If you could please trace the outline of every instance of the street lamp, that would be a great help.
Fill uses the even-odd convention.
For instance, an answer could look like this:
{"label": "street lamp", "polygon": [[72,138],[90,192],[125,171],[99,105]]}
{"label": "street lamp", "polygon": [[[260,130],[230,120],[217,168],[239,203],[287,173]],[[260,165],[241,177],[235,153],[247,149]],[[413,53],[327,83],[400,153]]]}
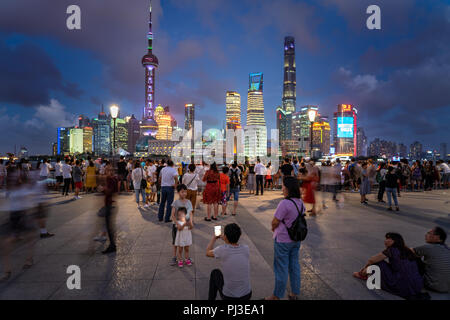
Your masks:
{"label": "street lamp", "polygon": [[116,120],[118,116],[119,111],[119,107],[115,105],[112,105],[110,108],[110,113],[113,120],[113,147],[114,153],[113,151],[113,156],[115,156],[116,144]]}
{"label": "street lamp", "polygon": [[308,117],[310,122],[310,157],[312,160],[313,156],[313,147],[312,143],[313,137],[313,124],[315,120],[317,112],[316,110],[310,109],[308,112]]}

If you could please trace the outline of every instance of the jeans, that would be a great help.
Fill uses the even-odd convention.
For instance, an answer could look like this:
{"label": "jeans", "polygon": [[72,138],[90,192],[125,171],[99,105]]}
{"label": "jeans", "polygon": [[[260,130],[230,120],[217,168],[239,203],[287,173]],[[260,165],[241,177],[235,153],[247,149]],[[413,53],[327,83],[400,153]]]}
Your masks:
{"label": "jeans", "polygon": [[145,189],[135,189],[136,203],[139,204],[139,195],[142,195],[142,201],[144,204],[146,200]]}
{"label": "jeans", "polygon": [[388,204],[390,208],[392,203],[391,194],[394,200],[395,205],[398,206],[397,194],[396,191],[397,191],[396,188],[386,188],[386,191],[388,203]]}
{"label": "jeans", "polygon": [[[173,202],[174,198],[174,187],[164,186],[162,187],[161,188],[161,203],[160,201],[158,216],[160,222],[164,219],[164,211],[166,205],[165,223],[166,222],[170,222],[171,210],[171,206]],[[167,206],[166,204],[167,201]]]}
{"label": "jeans", "polygon": [[282,243],[276,241],[275,238],[274,245],[274,266],[275,282],[274,295],[280,299],[284,298],[288,277],[289,276],[292,294],[296,295],[300,295],[300,271],[299,256],[300,242]]}
{"label": "jeans", "polygon": [[261,190],[261,195],[263,195],[263,189],[264,185],[263,180],[263,175],[256,175],[256,195],[258,195],[260,188]]}
{"label": "jeans", "polygon": [[378,199],[379,201],[383,200],[383,196],[385,191],[385,187],[386,181],[382,180],[384,181],[380,181],[379,186],[378,195]]}
{"label": "jeans", "polygon": [[223,300],[250,300],[252,293],[252,291],[248,294],[244,296],[240,297],[229,297],[225,296],[222,292],[224,284],[224,280],[222,272],[218,269],[213,269],[210,276],[209,289],[208,300],[212,301],[216,300],[217,293],[218,291],[222,299]]}

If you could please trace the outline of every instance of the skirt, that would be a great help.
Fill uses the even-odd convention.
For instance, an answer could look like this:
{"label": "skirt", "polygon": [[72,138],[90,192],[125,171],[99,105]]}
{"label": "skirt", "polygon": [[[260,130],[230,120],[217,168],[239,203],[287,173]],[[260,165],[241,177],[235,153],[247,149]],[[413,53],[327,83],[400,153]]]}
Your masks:
{"label": "skirt", "polygon": [[182,230],[177,230],[175,241],[175,246],[182,247],[191,246],[192,244],[192,237],[191,230],[190,230],[186,227]]}
{"label": "skirt", "polygon": [[250,190],[255,190],[255,174],[249,174],[247,178],[247,189]]}

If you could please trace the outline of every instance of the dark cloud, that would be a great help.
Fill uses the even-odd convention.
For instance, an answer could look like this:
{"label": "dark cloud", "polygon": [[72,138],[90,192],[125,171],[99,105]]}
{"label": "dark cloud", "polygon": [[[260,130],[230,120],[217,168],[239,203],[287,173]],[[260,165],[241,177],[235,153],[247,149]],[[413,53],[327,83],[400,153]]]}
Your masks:
{"label": "dark cloud", "polygon": [[82,92],[76,84],[63,80],[60,72],[51,59],[43,49],[31,43],[24,43],[14,47],[10,47],[0,40],[0,101],[3,102],[17,104],[25,106],[34,106],[41,104],[50,103],[50,91],[60,91],[73,98],[78,98]]}

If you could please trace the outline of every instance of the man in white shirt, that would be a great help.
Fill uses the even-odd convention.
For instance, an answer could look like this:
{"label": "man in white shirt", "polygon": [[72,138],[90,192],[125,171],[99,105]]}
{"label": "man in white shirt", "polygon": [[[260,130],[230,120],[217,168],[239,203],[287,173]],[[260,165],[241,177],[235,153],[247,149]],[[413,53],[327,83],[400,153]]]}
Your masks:
{"label": "man in white shirt", "polygon": [[62,195],[68,195],[69,187],[71,183],[72,175],[71,177],[72,168],[70,164],[68,163],[70,162],[69,158],[67,158],[61,168],[64,184]]}
{"label": "man in white shirt", "polygon": [[[164,221],[167,223],[171,222],[170,218],[171,214],[171,206],[173,202],[174,198],[174,194],[175,188],[178,183],[178,171],[174,168],[174,164],[172,160],[168,160],[167,166],[162,169],[159,175],[159,180],[161,187],[161,200],[159,208],[158,217],[160,222]],[[164,217],[164,211],[166,205],[166,209],[165,220]]]}
{"label": "man in white shirt", "polygon": [[154,164],[153,160],[151,160],[150,159],[149,164],[147,167],[147,176],[150,177],[152,182],[155,181],[156,167]]}
{"label": "man in white shirt", "polygon": [[49,164],[47,159],[45,158],[43,161],[40,172],[40,180],[46,180],[48,178],[49,172],[51,168],[51,165]]}
{"label": "man in white shirt", "polygon": [[266,169],[265,171],[265,166],[262,164],[261,163],[260,159],[257,159],[257,164],[255,165],[256,185],[256,195],[260,194],[259,193],[259,189],[261,189],[261,195],[263,195],[264,183],[264,176]]}

